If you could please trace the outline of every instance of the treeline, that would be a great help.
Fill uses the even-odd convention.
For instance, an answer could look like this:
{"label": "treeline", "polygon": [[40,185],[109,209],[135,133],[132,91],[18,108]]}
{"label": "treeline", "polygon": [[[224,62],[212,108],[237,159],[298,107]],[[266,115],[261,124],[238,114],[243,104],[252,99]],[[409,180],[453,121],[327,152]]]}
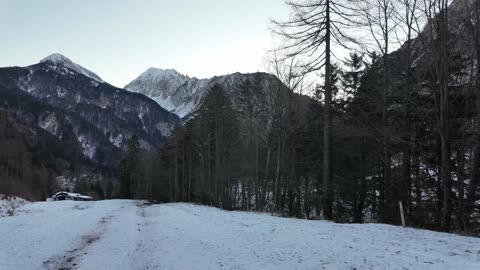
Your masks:
{"label": "treeline", "polygon": [[[101,140],[93,127],[78,116],[46,104],[18,88],[9,88],[0,83],[0,194],[8,196],[18,196],[31,201],[44,200],[59,191],[79,192],[92,195],[94,198],[115,197],[119,196],[120,192],[115,190],[109,193],[110,184],[115,185],[117,177],[117,165],[122,158],[122,151],[107,144],[100,144],[93,160],[86,158],[81,144],[70,121],[86,132],[91,132]],[[98,191],[101,184],[104,195]],[[49,121],[49,125],[42,125]]]}
{"label": "treeline", "polygon": [[[400,224],[399,202],[403,205],[408,225],[437,230],[479,232],[480,125],[480,45],[480,1],[457,1],[451,14],[447,8],[449,1],[433,0],[424,2],[388,1],[362,1],[363,5],[346,9],[342,1],[310,2],[306,5],[292,3],[293,21],[276,24],[283,30],[278,32],[293,41],[282,49],[298,48],[284,57],[275,57],[274,72],[290,90],[279,84],[278,91],[264,93],[261,81],[247,80],[241,83],[230,97],[220,86],[214,86],[206,96],[203,105],[185,125],[174,130],[169,140],[158,153],[141,153],[138,140],[133,139],[122,167],[125,196],[164,201],[193,201],[228,209],[268,211],[284,215],[305,218],[323,217],[341,222],[379,222]],[[356,50],[345,59],[336,62],[328,57],[333,52],[328,42],[341,42],[342,24],[352,26],[358,22],[344,18],[350,9],[358,11],[378,46],[375,50]],[[302,90],[305,74],[323,70],[323,83],[316,85],[313,98],[294,93]],[[401,48],[392,53],[388,47],[399,26],[407,33]],[[429,22],[424,29],[418,29],[421,18]],[[317,40],[308,34],[317,30]],[[335,13],[325,18],[327,9]],[[297,28],[297,34],[287,31]],[[310,58],[305,56],[304,52],[311,53]]]}
{"label": "treeline", "polygon": [[59,164],[53,165],[55,161],[60,162],[60,159],[55,160],[46,149],[48,143],[41,143],[34,139],[28,137],[26,133],[30,132],[29,128],[17,122],[13,116],[5,112],[0,112],[0,190],[3,196],[19,196],[28,200],[43,200],[50,195],[57,189],[57,185],[55,181],[56,171],[52,168]]}
{"label": "treeline", "polygon": [[[42,201],[59,191],[77,192],[93,196],[96,199],[101,199],[115,197],[120,195],[120,191],[113,190],[114,186],[111,179],[105,179],[99,175],[95,177],[82,168],[86,165],[86,161],[78,160],[72,146],[67,139],[61,140],[44,130],[36,127],[35,123],[18,120],[23,117],[0,110],[0,194],[7,196],[18,196],[30,201]],[[70,190],[64,186],[66,177],[75,183]],[[60,175],[63,181],[56,181]]]}
{"label": "treeline", "polygon": [[[141,152],[138,138],[133,137],[128,146],[127,158],[122,162],[121,174],[124,198],[145,198],[162,202],[191,201],[233,210],[265,211],[302,218],[314,218],[322,215],[322,151],[323,107],[320,101],[279,89],[276,101],[262,102],[265,96],[254,82],[247,80],[236,89],[240,106],[235,109],[227,93],[217,85],[206,95],[204,103],[188,123],[174,130],[169,140],[158,153]],[[442,189],[438,154],[442,150],[435,130],[432,112],[433,105],[428,94],[405,92],[399,78],[398,90],[391,102],[389,130],[390,134],[389,149],[391,161],[390,181],[386,183],[383,171],[383,150],[381,126],[381,106],[375,97],[382,90],[377,81],[381,78],[378,65],[368,65],[360,55],[351,55],[351,63],[362,67],[336,71],[336,88],[350,89],[352,94],[349,98],[336,100],[333,105],[332,158],[333,220],[340,222],[375,222],[400,224],[399,201],[403,202],[408,225],[433,229],[441,229]],[[450,130],[455,156],[462,148],[472,154],[477,125]],[[473,215],[477,208],[469,208],[470,215],[457,216],[459,190],[452,188],[451,194],[455,201],[453,214],[455,227],[462,221],[475,226]],[[458,123],[473,125],[475,111],[464,116],[463,106],[457,110],[455,118]],[[464,177],[470,177],[468,155],[463,160],[452,155],[452,164],[459,170],[457,162],[462,162]],[[463,210],[467,210],[468,189],[474,186],[465,179]],[[462,185],[455,179],[454,187]]]}

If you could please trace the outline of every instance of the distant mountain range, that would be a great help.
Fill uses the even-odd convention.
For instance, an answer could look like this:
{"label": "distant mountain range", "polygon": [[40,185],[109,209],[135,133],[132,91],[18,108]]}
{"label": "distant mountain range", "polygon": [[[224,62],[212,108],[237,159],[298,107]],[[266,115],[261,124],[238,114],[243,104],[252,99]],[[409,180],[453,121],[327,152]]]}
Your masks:
{"label": "distant mountain range", "polygon": [[[154,149],[160,145],[164,139],[179,121],[178,117],[165,110],[150,99],[142,95],[129,92],[115,87],[103,81],[94,73],[73,62],[61,54],[54,54],[43,59],[37,64],[25,67],[0,68],[0,85],[12,91],[22,91],[33,97],[38,101],[49,105],[56,109],[72,114],[94,126],[97,132],[112,146],[121,149],[130,135],[137,134],[141,140],[142,146],[146,149]],[[99,138],[95,138],[89,130],[85,130],[79,126],[73,125],[73,130],[84,147],[85,155],[94,159],[95,151],[99,146]],[[43,112],[51,116],[38,119],[38,124],[53,134],[60,138],[61,134],[56,134],[55,127],[62,125],[55,119],[61,117],[54,112]],[[0,106],[4,109],[8,109],[8,99]],[[46,123],[43,119],[49,119]],[[72,124],[70,119],[66,119]]]}
{"label": "distant mountain range", "polygon": [[265,73],[241,74],[237,73],[205,79],[191,78],[172,69],[165,70],[150,68],[126,86],[127,90],[115,87],[102,80],[98,75],[60,54],[53,54],[42,59],[39,63],[24,67],[8,67],[0,68],[0,116],[6,124],[11,123],[16,129],[18,140],[27,142],[28,156],[32,156],[37,160],[43,160],[39,166],[53,169],[55,175],[83,175],[87,174],[100,175],[107,173],[111,176],[118,173],[118,167],[124,153],[128,139],[135,134],[139,137],[142,148],[149,150],[158,149],[175,126],[185,123],[200,106],[208,90],[215,84],[221,85],[231,98],[235,108],[240,103],[238,86],[247,79],[259,85],[257,94],[269,96],[287,88],[275,76]]}
{"label": "distant mountain range", "polygon": [[[139,137],[142,149],[155,150],[161,146],[174,127],[180,123],[179,117],[169,112],[144,95],[130,92],[113,86],[103,81],[99,76],[59,54],[53,54],[43,59],[37,64],[25,67],[12,67],[0,68],[0,124],[0,143],[3,149],[0,153],[0,160],[9,160],[8,166],[25,166],[48,180],[8,180],[13,168],[3,168],[0,163],[0,178],[3,178],[2,171],[7,171],[6,179],[0,179],[4,184],[9,181],[14,190],[26,190],[31,193],[30,198],[39,198],[50,195],[45,189],[48,181],[53,181],[56,176],[62,176],[65,181],[73,182],[80,178],[89,180],[92,184],[97,181],[105,183],[104,177],[117,179],[119,165],[130,137],[135,134]],[[25,160],[20,163],[12,163],[12,160]],[[32,187],[31,181],[40,188]],[[25,177],[20,174],[13,177]]]}
{"label": "distant mountain range", "polygon": [[266,94],[275,93],[280,89],[284,89],[287,87],[281,83],[276,76],[266,73],[261,72],[244,74],[238,73],[220,76],[216,76],[208,79],[199,79],[182,74],[172,69],[165,69],[149,68],[137,78],[125,86],[127,90],[145,95],[156,101],[159,105],[183,119],[187,119],[202,103],[203,99],[208,91],[213,85],[218,84],[229,94],[234,104],[238,96],[238,88],[240,84],[246,80],[256,81],[260,87],[260,90]]}

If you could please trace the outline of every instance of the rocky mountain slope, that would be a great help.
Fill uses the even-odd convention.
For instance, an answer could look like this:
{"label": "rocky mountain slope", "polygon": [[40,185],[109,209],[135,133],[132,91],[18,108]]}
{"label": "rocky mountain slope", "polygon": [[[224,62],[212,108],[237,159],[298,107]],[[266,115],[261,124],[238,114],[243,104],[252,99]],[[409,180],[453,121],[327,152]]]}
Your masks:
{"label": "rocky mountain slope", "polygon": [[[115,87],[102,81],[98,76],[63,56],[56,54],[43,59],[40,63],[26,67],[0,68],[0,85],[12,91],[20,90],[27,93],[38,101],[48,104],[57,109],[74,114],[83,120],[93,125],[106,139],[110,144],[118,148],[122,148],[127,139],[135,133],[140,137],[143,147],[147,149],[153,149],[160,145],[169,132],[178,122],[178,118],[171,114],[143,95],[135,94]],[[55,133],[56,127],[61,124],[56,120],[55,115],[46,113],[37,122],[57,137],[61,135]],[[89,147],[93,149],[97,147],[98,142],[86,132],[74,127],[77,136],[84,146],[85,150]],[[90,158],[95,154],[91,153]]]}
{"label": "rocky mountain slope", "polygon": [[279,88],[285,90],[286,86],[281,83],[274,75],[259,72],[246,74],[237,73],[205,79],[191,78],[176,71],[171,69],[163,70],[162,69],[150,68],[124,87],[130,91],[143,94],[154,100],[164,108],[184,119],[188,118],[202,103],[204,96],[213,85],[218,84],[227,91],[235,106],[238,96],[238,86],[247,79],[254,81],[260,86],[260,90],[263,94],[268,95],[277,93]]}
{"label": "rocky mountain slope", "polygon": [[[54,54],[43,59],[40,63],[25,67],[12,67],[0,68],[0,112],[18,127],[20,135],[28,142],[37,141],[29,144],[30,154],[39,159],[38,153],[65,161],[68,165],[49,164],[59,176],[65,170],[77,173],[91,172],[96,173],[106,172],[115,173],[129,138],[134,134],[138,135],[142,148],[150,150],[157,149],[164,141],[171,131],[179,122],[179,118],[165,110],[152,100],[143,95],[129,92],[115,87],[105,82],[94,73],[59,54]],[[35,153],[35,145],[46,145],[51,146]],[[69,149],[60,151],[55,152],[54,149]]]}
{"label": "rocky mountain slope", "polygon": [[68,68],[74,71],[99,82],[104,82],[100,77],[91,71],[73,62],[69,59],[61,54],[56,53],[51,55],[50,55],[41,60],[40,63],[49,63],[55,66],[59,66],[60,65]]}

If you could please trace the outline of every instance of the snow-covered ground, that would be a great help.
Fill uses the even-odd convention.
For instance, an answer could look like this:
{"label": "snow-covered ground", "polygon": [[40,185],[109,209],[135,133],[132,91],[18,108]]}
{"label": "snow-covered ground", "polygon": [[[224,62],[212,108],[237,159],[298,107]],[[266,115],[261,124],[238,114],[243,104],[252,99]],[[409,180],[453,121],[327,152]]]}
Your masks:
{"label": "snow-covered ground", "polygon": [[239,212],[230,212],[208,207],[179,203],[145,206],[140,201],[113,200],[93,202],[78,202],[70,201],[29,203],[23,206],[16,216],[0,218],[0,270],[19,269],[234,269],[455,269],[480,269],[480,239],[386,225],[355,225],[281,218],[262,214]]}
{"label": "snow-covered ground", "polygon": [[16,197],[8,197],[2,194],[0,194],[0,218],[6,216],[10,216],[15,215],[19,212],[23,205],[24,205],[29,202],[23,199],[24,198]]}

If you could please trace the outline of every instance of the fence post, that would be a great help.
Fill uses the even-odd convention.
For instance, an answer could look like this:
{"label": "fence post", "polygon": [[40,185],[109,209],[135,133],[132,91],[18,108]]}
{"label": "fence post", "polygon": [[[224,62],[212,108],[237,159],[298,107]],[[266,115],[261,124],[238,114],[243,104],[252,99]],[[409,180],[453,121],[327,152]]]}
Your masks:
{"label": "fence post", "polygon": [[406,227],[404,214],[402,201],[399,201],[399,205],[401,218],[402,226],[405,227]]}

